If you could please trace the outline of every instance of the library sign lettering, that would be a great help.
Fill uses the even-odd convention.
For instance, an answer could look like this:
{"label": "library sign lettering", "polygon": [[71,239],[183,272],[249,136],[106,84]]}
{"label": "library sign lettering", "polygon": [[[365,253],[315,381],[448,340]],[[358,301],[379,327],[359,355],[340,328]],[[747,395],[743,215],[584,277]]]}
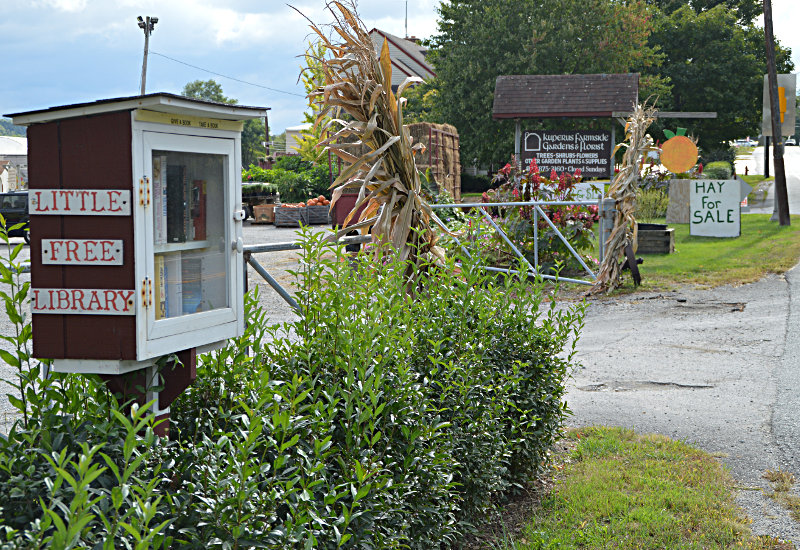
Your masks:
{"label": "library sign lettering", "polygon": [[579,168],[584,178],[593,177],[610,177],[610,160],[612,148],[611,131],[527,131],[524,133],[521,154],[524,169],[528,170],[532,160],[535,158],[541,174],[547,177],[553,169],[559,174],[566,172],[573,173]]}
{"label": "library sign lettering", "polygon": [[696,236],[719,237],[739,237],[741,230],[740,204],[741,198],[741,189],[739,180],[690,180],[690,234]]}
{"label": "library sign lettering", "polygon": [[[131,190],[97,190],[87,189],[55,190],[32,190],[29,194],[29,212],[34,215],[131,216]],[[88,289],[32,288],[32,313],[72,314],[135,315],[134,289]],[[116,239],[63,239],[41,239],[41,260],[43,265],[71,265],[118,266],[123,265],[123,241]]]}

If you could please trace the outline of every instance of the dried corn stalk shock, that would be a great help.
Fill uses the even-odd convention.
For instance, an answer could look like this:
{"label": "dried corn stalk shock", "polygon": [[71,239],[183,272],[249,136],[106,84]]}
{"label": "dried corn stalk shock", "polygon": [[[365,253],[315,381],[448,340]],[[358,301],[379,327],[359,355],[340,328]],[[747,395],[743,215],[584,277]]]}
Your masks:
{"label": "dried corn stalk shock", "polygon": [[324,70],[325,85],[308,96],[320,104],[316,125],[327,124],[328,138],[320,143],[319,147],[326,147],[345,162],[346,166],[332,185],[331,209],[347,189],[359,189],[355,206],[345,219],[344,226],[351,221],[361,206],[366,206],[354,224],[340,231],[337,237],[357,228],[364,234],[371,230],[377,256],[390,248],[396,250],[402,260],[408,259],[417,264],[444,261],[444,250],[437,245],[437,234],[433,226],[445,227],[422,197],[421,182],[413,155],[425,149],[421,143],[413,145],[408,129],[403,125],[404,88],[422,80],[416,77],[409,77],[399,86],[396,95],[392,90],[392,69],[388,45],[385,40],[379,56],[365,27],[355,12],[338,1],[327,5],[335,20],[332,28],[338,40],[331,40],[312,22],[311,27],[330,53],[320,60]]}
{"label": "dried corn stalk shock", "polygon": [[625,126],[626,133],[625,142],[618,145],[614,152],[620,147],[626,147],[620,170],[616,175],[606,196],[615,200],[616,210],[612,231],[605,244],[605,254],[595,283],[588,294],[598,294],[604,292],[610,292],[621,286],[622,267],[625,261],[625,248],[631,243],[636,250],[636,221],[634,216],[636,207],[636,192],[640,179],[640,172],[643,156],[649,151],[654,149],[653,141],[647,130],[656,117],[656,110],[652,107],[637,105]]}

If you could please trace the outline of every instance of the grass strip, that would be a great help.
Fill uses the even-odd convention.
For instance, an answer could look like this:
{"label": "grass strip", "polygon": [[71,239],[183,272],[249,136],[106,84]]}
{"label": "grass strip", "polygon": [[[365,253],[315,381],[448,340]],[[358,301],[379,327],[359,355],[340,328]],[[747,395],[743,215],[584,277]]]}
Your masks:
{"label": "grass strip", "polygon": [[737,238],[719,238],[690,236],[688,224],[671,224],[675,229],[675,252],[671,254],[657,254],[643,255],[644,263],[639,266],[645,288],[651,288],[679,284],[694,284],[711,287],[727,284],[739,284],[757,281],[768,273],[783,273],[796,265],[800,256],[800,216],[792,216],[792,226],[781,226],[776,222],[769,221],[770,214],[743,214],[742,218],[741,236]]}
{"label": "grass strip", "polygon": [[791,544],[764,537],[754,537],[734,504],[733,480],[720,463],[708,454],[660,435],[638,435],[631,430],[595,427],[572,431],[567,436],[573,448],[556,468],[561,470],[554,488],[521,531],[494,546],[503,550],[594,548],[622,549],[731,548],[794,548]]}

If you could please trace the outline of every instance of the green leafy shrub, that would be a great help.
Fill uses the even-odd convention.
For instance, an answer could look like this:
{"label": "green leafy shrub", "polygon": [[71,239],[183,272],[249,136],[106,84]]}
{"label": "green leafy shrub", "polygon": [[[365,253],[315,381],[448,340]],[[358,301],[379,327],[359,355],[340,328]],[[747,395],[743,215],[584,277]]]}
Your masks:
{"label": "green leafy shrub", "polygon": [[726,161],[716,161],[705,165],[703,172],[703,177],[709,179],[730,179],[732,175],[732,167],[730,163]]}
{"label": "green leafy shrub", "polygon": [[700,157],[698,162],[702,163],[706,165],[719,161],[724,161],[728,163],[732,166],[734,165],[736,154],[736,149],[733,147],[728,147],[726,148],[722,148],[712,149],[708,151],[701,151]]}
{"label": "green leafy shrub", "polygon": [[[322,236],[305,232],[297,299],[304,315],[295,322],[271,327],[253,292],[246,297],[247,333],[215,352],[198,357],[197,381],[172,404],[171,441],[155,438],[147,408],[122,404],[97,377],[63,374],[43,375],[44,364],[34,362],[20,380],[25,416],[0,443],[0,545],[11,548],[78,547],[115,548],[452,548],[515,488],[538,474],[565,415],[564,382],[582,322],[582,306],[564,309],[544,305],[541,286],[508,277],[492,278],[467,260],[439,267],[427,266],[409,280],[410,264],[397,261],[373,262],[324,245]],[[6,297],[21,311],[24,291]],[[11,340],[29,342],[29,324]],[[3,264],[2,277],[18,277],[18,270]],[[22,366],[29,360],[24,344],[16,356]]]}
{"label": "green leafy shrub", "polygon": [[645,222],[651,222],[658,218],[665,218],[669,202],[669,195],[666,187],[651,187],[646,189],[642,188],[637,189],[636,196],[636,209],[635,216],[638,221]]}

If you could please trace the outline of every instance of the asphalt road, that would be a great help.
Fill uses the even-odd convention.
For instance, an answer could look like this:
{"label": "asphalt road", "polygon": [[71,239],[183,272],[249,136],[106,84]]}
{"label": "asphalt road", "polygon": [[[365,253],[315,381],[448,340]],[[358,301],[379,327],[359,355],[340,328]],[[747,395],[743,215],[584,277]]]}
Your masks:
{"label": "asphalt road", "polygon": [[[787,183],[787,191],[789,202],[790,214],[800,214],[800,147],[796,146],[784,147],[784,161]],[[750,174],[764,174],[764,147],[756,147],[751,157],[737,159],[736,163],[737,173],[744,174],[746,166]],[[753,213],[772,213],[774,208],[774,186],[770,186],[765,202],[755,205],[749,210]],[[774,176],[773,151],[770,147],[769,163],[770,175]]]}

